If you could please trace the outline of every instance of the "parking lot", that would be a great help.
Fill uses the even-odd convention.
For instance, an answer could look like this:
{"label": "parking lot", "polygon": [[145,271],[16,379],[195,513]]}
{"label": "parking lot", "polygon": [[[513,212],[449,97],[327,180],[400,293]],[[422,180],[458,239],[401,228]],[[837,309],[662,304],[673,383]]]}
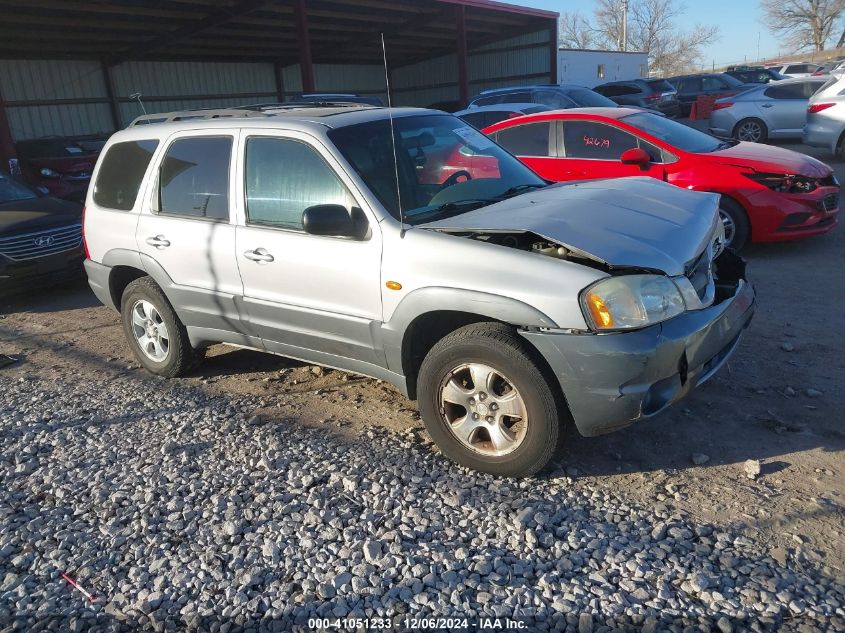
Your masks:
{"label": "parking lot", "polygon": [[[66,631],[92,624],[174,630],[202,625],[314,630],[313,616],[391,618],[398,628],[413,628],[405,618],[431,616],[524,618],[532,630],[685,630],[845,630],[843,507],[845,433],[841,424],[845,371],[842,352],[845,240],[841,228],[823,236],[794,243],[753,245],[745,251],[760,305],[736,355],[709,383],[669,412],[613,435],[586,439],[571,430],[553,469],[526,481],[503,480],[461,469],[438,456],[412,404],[386,383],[244,350],[215,345],[207,360],[186,379],[162,380],[143,372],[130,355],[117,316],[98,304],[84,283],[26,294],[0,303],[0,352],[18,360],[0,370],[3,495],[0,530],[0,624],[29,627],[34,619]],[[89,602],[60,578],[67,571],[95,598]],[[823,153],[790,143],[789,147],[831,161]],[[838,177],[845,181],[845,164],[835,162]]]}

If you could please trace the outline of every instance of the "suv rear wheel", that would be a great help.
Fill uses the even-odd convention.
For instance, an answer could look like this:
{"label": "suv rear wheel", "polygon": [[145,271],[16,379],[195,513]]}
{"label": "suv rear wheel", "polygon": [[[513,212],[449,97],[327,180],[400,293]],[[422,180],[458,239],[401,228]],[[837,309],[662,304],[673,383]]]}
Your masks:
{"label": "suv rear wheel", "polygon": [[519,477],[531,476],[547,465],[557,448],[561,426],[556,393],[530,354],[526,344],[507,326],[496,323],[477,323],[460,328],[443,338],[429,351],[421,366],[418,379],[419,407],[428,431],[445,456],[462,465],[496,475]]}
{"label": "suv rear wheel", "polygon": [[131,282],[123,292],[121,304],[121,313],[124,333],[136,358],[149,371],[155,374],[167,377],[179,376],[189,370],[202,355],[192,349],[185,329],[160,287],[149,277],[142,277]]}

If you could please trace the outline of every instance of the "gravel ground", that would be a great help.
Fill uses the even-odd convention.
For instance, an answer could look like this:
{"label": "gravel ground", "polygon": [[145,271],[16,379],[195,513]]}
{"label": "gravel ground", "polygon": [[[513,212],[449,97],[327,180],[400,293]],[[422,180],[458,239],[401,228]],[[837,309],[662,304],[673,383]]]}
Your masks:
{"label": "gravel ground", "polygon": [[[241,630],[308,630],[308,617],[349,617],[457,616],[477,623],[482,616],[515,617],[529,623],[529,630],[714,630],[845,630],[845,591],[842,584],[784,550],[770,554],[741,534],[672,514],[666,507],[641,508],[602,488],[578,486],[561,471],[521,483],[475,474],[446,462],[413,432],[399,434],[374,428],[356,440],[290,422],[270,423],[257,413],[272,403],[253,396],[210,396],[201,389],[136,373],[120,376],[42,376],[0,379],[3,450],[0,466],[4,491],[0,505],[0,621],[10,629],[32,630],[38,622],[56,630],[81,630],[95,624],[110,628]],[[91,604],[58,577],[66,569],[97,599]]]}

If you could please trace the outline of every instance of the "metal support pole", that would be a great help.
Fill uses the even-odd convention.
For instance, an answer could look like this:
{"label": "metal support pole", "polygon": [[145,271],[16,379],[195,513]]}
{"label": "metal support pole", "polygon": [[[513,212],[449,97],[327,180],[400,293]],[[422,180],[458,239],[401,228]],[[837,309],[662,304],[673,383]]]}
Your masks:
{"label": "metal support pole", "polygon": [[461,4],[456,6],[457,14],[457,49],[458,75],[459,100],[461,108],[465,108],[469,100],[468,60],[465,19],[465,5]]}
{"label": "metal support pole", "polygon": [[285,98],[284,79],[283,68],[281,62],[274,62],[274,73],[277,98],[279,103],[283,103]]}
{"label": "metal support pole", "polygon": [[627,51],[628,39],[628,10],[629,0],[622,0],[622,7],[623,11],[622,20],[622,41],[620,47],[622,51]]}
{"label": "metal support pole", "polygon": [[296,0],[294,4],[297,29],[297,38],[299,49],[299,58],[303,92],[315,92],[315,85],[310,40],[305,0]]}
{"label": "metal support pole", "polygon": [[114,132],[122,128],[118,102],[115,96],[112,74],[110,66],[105,62],[101,62],[101,67],[106,93],[108,99],[113,128]]}
{"label": "metal support pole", "polygon": [[550,83],[555,84],[559,84],[558,69],[558,54],[559,50],[558,33],[558,28],[556,23],[554,26],[549,29],[550,45],[550,61],[549,65]]}
{"label": "metal support pole", "polygon": [[0,170],[7,171],[14,173],[18,170],[17,163],[17,155],[6,111],[5,102],[2,95],[2,91],[0,86],[0,156],[3,162],[0,166]]}

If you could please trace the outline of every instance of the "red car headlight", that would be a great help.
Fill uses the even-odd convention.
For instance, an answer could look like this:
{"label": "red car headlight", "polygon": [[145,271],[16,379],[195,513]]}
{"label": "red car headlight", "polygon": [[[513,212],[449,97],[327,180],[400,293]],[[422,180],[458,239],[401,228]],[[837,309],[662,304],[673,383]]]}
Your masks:
{"label": "red car headlight", "polygon": [[803,176],[754,172],[743,174],[748,178],[774,191],[785,193],[809,193],[815,190],[819,186],[818,179]]}

